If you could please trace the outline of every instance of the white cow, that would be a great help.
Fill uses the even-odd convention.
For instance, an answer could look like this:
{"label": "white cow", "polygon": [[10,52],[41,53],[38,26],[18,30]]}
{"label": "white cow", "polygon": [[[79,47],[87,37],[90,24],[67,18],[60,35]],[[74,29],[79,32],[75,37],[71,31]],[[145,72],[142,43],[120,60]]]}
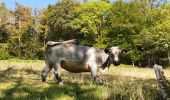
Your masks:
{"label": "white cow", "polygon": [[[59,83],[63,81],[62,80],[60,76],[60,68],[62,68],[70,72],[76,73],[85,72],[91,72],[92,77],[93,79],[93,83],[95,83],[98,76],[102,75],[103,72],[107,71],[110,65],[113,64],[117,66],[118,64],[119,66],[119,55],[121,51],[119,48],[120,47],[115,46],[110,48],[103,49],[90,47],[86,46],[78,45],[74,43],[73,44],[68,42],[69,43],[65,42],[61,43],[62,42],[53,42],[51,41],[47,43],[46,54],[46,60],[45,58],[46,65],[44,69],[42,71],[42,81],[45,82],[46,80],[46,75],[53,67],[54,69],[54,73]],[[100,81],[101,83],[101,80]]]}

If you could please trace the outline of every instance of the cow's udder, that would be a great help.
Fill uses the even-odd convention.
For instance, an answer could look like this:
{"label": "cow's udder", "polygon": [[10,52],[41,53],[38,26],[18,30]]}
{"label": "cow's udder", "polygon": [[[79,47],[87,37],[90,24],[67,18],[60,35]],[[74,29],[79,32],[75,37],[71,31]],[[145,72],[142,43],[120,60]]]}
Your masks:
{"label": "cow's udder", "polygon": [[87,72],[90,72],[90,68],[88,64],[85,64],[80,61],[74,61],[66,60],[62,60],[61,63],[61,67],[66,70],[73,73]]}

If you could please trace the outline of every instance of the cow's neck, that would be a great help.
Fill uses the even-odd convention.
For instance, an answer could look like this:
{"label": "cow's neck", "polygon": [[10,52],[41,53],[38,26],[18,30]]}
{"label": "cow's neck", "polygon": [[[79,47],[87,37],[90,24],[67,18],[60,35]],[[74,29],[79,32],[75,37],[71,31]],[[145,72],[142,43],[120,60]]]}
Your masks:
{"label": "cow's neck", "polygon": [[107,66],[109,68],[111,64],[111,62],[109,58],[109,55],[106,60],[102,65],[102,67],[104,70]]}

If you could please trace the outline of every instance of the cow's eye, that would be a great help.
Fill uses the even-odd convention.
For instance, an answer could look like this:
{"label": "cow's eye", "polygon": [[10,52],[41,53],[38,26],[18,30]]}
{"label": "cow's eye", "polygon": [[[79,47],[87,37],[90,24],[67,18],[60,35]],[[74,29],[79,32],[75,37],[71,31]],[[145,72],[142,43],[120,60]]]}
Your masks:
{"label": "cow's eye", "polygon": [[111,54],[111,57],[114,57],[114,54]]}

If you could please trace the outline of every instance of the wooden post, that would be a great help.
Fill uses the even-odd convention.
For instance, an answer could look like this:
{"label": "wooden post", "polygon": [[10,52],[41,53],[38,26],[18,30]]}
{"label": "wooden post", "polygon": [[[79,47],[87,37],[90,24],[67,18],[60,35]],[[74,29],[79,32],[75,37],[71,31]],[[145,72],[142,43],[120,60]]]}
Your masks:
{"label": "wooden post", "polygon": [[153,68],[154,68],[157,80],[157,83],[159,87],[160,93],[162,97],[163,100],[167,100],[167,94],[165,90],[166,90],[166,79],[164,75],[164,73],[162,67],[162,66],[155,64]]}

